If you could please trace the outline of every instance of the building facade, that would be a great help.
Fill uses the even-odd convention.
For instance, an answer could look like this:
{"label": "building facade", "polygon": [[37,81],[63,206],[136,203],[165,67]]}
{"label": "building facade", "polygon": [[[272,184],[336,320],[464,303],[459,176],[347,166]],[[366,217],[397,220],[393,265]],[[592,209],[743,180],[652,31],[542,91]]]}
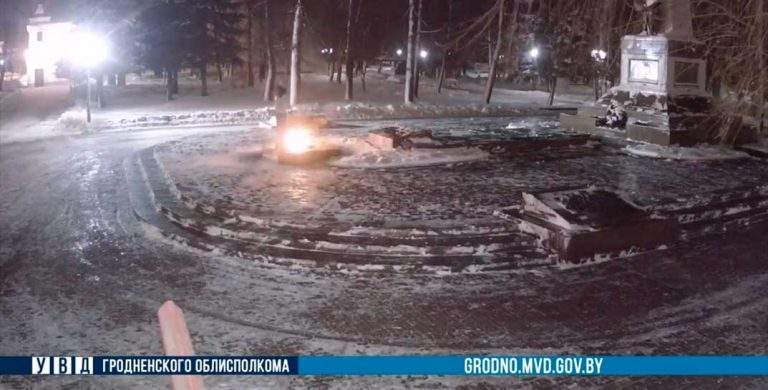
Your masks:
{"label": "building facade", "polygon": [[67,56],[67,48],[75,28],[74,23],[63,21],[54,21],[51,16],[46,14],[45,8],[41,2],[36,8],[34,15],[30,18],[27,26],[28,40],[27,50],[25,54],[26,68],[27,73],[25,79],[28,86],[43,86],[47,82],[58,80],[56,73],[57,66]]}

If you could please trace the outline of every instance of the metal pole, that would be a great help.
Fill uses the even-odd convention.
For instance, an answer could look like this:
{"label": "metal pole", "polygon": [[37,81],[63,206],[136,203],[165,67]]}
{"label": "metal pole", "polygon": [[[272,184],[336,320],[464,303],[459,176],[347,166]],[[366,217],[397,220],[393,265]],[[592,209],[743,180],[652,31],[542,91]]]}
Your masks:
{"label": "metal pole", "polygon": [[91,96],[90,75],[90,69],[87,69],[86,73],[87,93],[86,107],[87,117],[87,123],[91,123],[91,110],[90,106]]}

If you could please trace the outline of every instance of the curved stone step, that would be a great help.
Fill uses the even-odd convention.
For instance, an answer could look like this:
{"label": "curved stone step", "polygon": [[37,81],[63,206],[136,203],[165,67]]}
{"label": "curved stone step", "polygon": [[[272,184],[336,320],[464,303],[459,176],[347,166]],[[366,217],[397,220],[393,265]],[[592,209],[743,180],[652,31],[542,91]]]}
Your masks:
{"label": "curved stone step", "polygon": [[[201,212],[201,209],[210,209],[197,201],[192,204],[185,202],[184,198],[164,172],[153,153],[148,150],[143,152],[141,162],[146,172],[147,180],[155,195],[157,209],[171,219],[180,224],[204,234],[215,232],[225,232],[229,237],[243,240],[260,242],[281,239],[305,240],[349,245],[393,247],[404,245],[409,246],[448,247],[497,244],[524,250],[536,245],[535,240],[522,234],[518,230],[499,226],[479,226],[478,229],[498,230],[492,233],[460,234],[442,234],[441,229],[435,229],[428,234],[418,235],[411,234],[413,228],[395,229],[386,229],[396,234],[380,235],[343,234],[347,231],[338,231],[329,226],[304,226],[279,222],[275,223],[259,218],[237,216],[233,217],[225,213],[224,217]],[[259,220],[265,222],[253,222]]]}
{"label": "curved stone step", "polygon": [[[547,254],[536,248],[534,241],[518,233],[492,236],[478,234],[466,237],[448,235],[442,240],[434,237],[424,240],[399,237],[384,237],[332,234],[330,229],[308,228],[288,228],[272,229],[241,221],[236,223],[241,229],[227,229],[216,216],[199,212],[196,207],[189,207],[170,186],[158,167],[152,164],[154,158],[150,149],[141,152],[126,164],[126,171],[132,190],[132,202],[137,218],[154,227],[169,239],[199,249],[248,259],[292,264],[293,259],[302,263],[328,266],[351,265],[375,270],[388,267],[405,270],[434,269],[463,270],[501,270],[550,264]],[[496,246],[478,254],[472,245]]]}

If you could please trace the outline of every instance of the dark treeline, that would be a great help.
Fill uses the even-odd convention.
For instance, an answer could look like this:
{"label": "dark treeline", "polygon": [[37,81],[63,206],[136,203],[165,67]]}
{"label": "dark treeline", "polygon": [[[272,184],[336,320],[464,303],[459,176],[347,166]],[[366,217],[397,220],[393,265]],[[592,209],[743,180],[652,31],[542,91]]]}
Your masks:
{"label": "dark treeline", "polygon": [[[237,68],[244,74],[248,86],[263,85],[265,101],[275,98],[276,74],[295,72],[296,87],[291,101],[298,101],[301,59],[310,50],[322,53],[331,82],[346,83],[345,98],[354,99],[355,79],[364,90],[366,68],[383,59],[404,65],[404,102],[411,102],[418,98],[419,78],[426,74],[436,78],[439,92],[443,89],[445,79],[455,78],[478,64],[487,64],[485,101],[490,102],[495,80],[539,84],[554,93],[559,77],[594,85],[596,97],[617,80],[619,73],[621,35],[641,33],[643,26],[642,16],[633,0],[301,0],[73,0],[73,14],[78,15],[77,22],[108,34],[117,49],[116,58],[104,67],[108,81],[123,82],[121,75],[130,70],[151,70],[165,76],[169,99],[176,93],[179,72],[186,69],[199,77],[201,94],[207,94],[208,70],[215,70],[218,81]],[[764,0],[692,0],[696,36],[707,46],[708,83],[717,96],[724,88],[743,101],[757,102],[749,107],[759,107],[766,95],[766,22]],[[419,60],[421,50],[429,50],[429,62]],[[594,50],[604,51],[604,58],[595,59]],[[534,60],[529,53],[534,47],[538,54]],[[298,58],[291,61],[292,48]]]}

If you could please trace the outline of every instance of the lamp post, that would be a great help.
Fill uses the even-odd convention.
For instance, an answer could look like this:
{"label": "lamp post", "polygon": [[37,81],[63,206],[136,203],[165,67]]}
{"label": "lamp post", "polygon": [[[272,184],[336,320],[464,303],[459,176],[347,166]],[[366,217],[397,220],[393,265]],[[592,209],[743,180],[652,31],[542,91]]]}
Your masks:
{"label": "lamp post", "polygon": [[91,123],[91,109],[90,105],[91,99],[91,90],[90,79],[92,69],[98,65],[106,59],[108,54],[108,46],[106,41],[102,38],[88,31],[81,31],[75,35],[75,45],[71,53],[71,61],[74,65],[84,68],[86,72],[87,95],[86,104],[86,115],[87,123]]}
{"label": "lamp post", "polygon": [[534,46],[529,50],[528,55],[532,60],[533,64],[533,68],[535,69],[536,75],[533,79],[533,87],[536,88],[537,84],[537,79],[541,78],[541,74],[539,67],[539,63],[538,58],[540,53],[538,47]]}

